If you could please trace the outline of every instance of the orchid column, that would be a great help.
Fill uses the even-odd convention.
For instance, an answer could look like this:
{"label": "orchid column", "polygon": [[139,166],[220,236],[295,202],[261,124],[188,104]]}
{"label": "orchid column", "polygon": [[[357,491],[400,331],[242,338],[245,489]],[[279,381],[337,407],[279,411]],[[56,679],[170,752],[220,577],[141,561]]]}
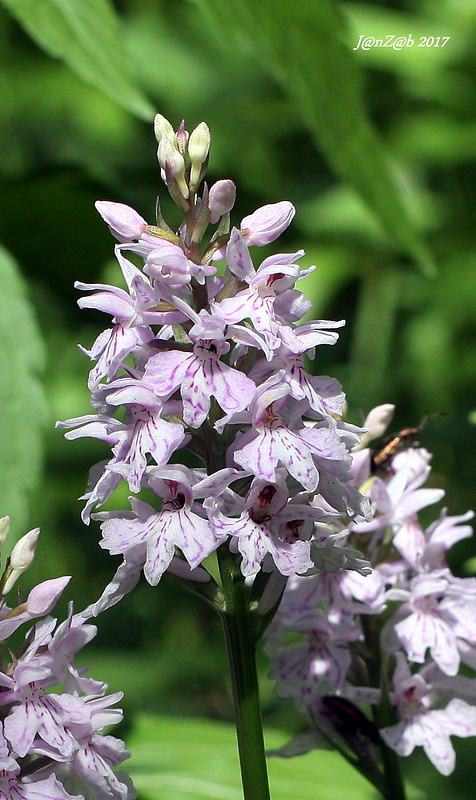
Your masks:
{"label": "orchid column", "polygon": [[[370,571],[357,552],[345,546],[328,525],[334,520],[369,519],[369,502],[351,484],[351,449],[359,443],[359,429],[340,420],[345,399],[340,384],[331,377],[314,377],[305,372],[304,355],[314,358],[316,346],[336,343],[343,321],[314,321],[298,324],[311,305],[295,287],[296,280],[315,269],[301,270],[297,264],[304,251],[270,256],[255,269],[249,248],[270,244],[289,226],[295,208],[286,201],[262,207],[230,229],[230,215],[235,199],[235,185],[224,179],[198,192],[209,162],[210,134],[204,122],[189,135],[182,123],[177,131],[159,114],[154,121],[161,175],[184,220],[176,232],[165,222],[158,204],[157,219],[151,226],[134,210],[120,203],[97,202],[97,209],[119,242],[114,250],[127,288],[78,283],[77,288],[95,293],[79,301],[81,307],[98,309],[112,316],[112,326],[103,332],[87,353],[95,363],[89,377],[93,414],[61,423],[70,439],[86,436],[102,439],[111,447],[111,458],[92,467],[83,515],[85,524],[93,518],[102,520],[102,547],[124,559],[99,601],[84,612],[87,618],[116,603],[136,585],[142,569],[149,584],[156,585],[166,570],[182,578],[217,609],[224,622],[234,688],[245,800],[266,800],[268,793],[254,656],[255,647],[277,607],[289,576],[301,575],[315,568],[315,551],[331,550],[342,568]],[[96,512],[124,479],[131,493],[131,510]],[[197,465],[191,469],[180,464],[183,447],[194,453]],[[158,501],[152,507],[138,496],[143,487],[153,491]],[[220,581],[214,579],[209,568],[212,556],[218,559]],[[130,252],[144,260],[141,270],[126,257]]]}

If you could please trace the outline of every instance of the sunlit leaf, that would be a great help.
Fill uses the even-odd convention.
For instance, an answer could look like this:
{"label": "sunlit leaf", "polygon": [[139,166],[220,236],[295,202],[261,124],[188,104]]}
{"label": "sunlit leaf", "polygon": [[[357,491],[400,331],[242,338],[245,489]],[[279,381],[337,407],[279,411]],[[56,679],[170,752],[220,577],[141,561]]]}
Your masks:
{"label": "sunlit leaf", "polygon": [[[126,743],[132,750],[132,757],[126,764],[142,800],[217,800],[243,800],[234,725],[215,721],[142,715]],[[336,753],[314,751],[308,755],[287,759],[272,757],[268,760],[272,800],[288,800],[294,797],[300,800],[341,800],[345,796],[357,800],[370,800],[376,796],[373,788]],[[285,735],[276,731],[267,731],[266,743],[269,748],[280,747],[285,741]]]}
{"label": "sunlit leaf", "polygon": [[10,515],[13,531],[22,533],[28,521],[28,494],[34,488],[39,476],[41,460],[41,431],[45,417],[45,401],[38,375],[43,359],[42,345],[31,307],[26,297],[25,288],[14,261],[4,249],[0,248],[0,366],[0,433],[1,449],[0,472],[0,516]]}
{"label": "sunlit leaf", "polygon": [[74,72],[84,80],[109,96],[122,106],[143,119],[150,119],[154,112],[153,108],[134,84],[123,46],[118,19],[109,0],[0,0],[37,43],[51,55],[65,61]]}

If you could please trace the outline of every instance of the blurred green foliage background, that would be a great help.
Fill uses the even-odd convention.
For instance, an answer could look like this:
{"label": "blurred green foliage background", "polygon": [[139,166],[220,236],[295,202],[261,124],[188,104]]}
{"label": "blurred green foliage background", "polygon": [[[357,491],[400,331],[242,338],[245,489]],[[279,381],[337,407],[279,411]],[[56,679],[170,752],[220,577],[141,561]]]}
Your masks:
{"label": "blurred green foliage background", "polygon": [[[74,575],[69,594],[78,610],[97,597],[117,565],[98,548],[98,525],[83,526],[77,497],[83,493],[90,465],[106,456],[105,446],[89,441],[65,442],[54,421],[88,413],[87,359],[77,351],[77,342],[89,347],[106,322],[99,313],[78,310],[73,282],[114,281],[113,239],[92,206],[96,198],[128,203],[152,221],[157,193],[161,193],[166,219],[178,221],[159,178],[150,119],[158,110],[177,127],[184,116],[189,130],[205,119],[214,137],[208,181],[231,177],[239,187],[234,223],[263,204],[288,198],[297,208],[296,220],[278,245],[283,250],[306,249],[303,266],[315,263],[319,268],[299,286],[314,302],[312,317],[348,320],[337,346],[319,350],[314,369],[340,378],[348,394],[349,419],[358,423],[376,403],[396,403],[395,428],[418,424],[426,413],[442,412],[428,423],[421,442],[434,453],[432,485],[445,488],[450,514],[461,513],[474,506],[476,428],[472,422],[476,368],[476,250],[474,209],[476,201],[476,3],[472,0],[399,0],[361,3],[306,0],[127,0],[70,0],[64,19],[53,0],[4,0],[0,5],[0,240],[4,253],[0,390],[4,412],[0,430],[5,471],[1,513],[13,514],[17,534],[41,524],[42,538],[36,563],[23,585],[65,573]],[[233,719],[219,622],[167,577],[155,590],[144,584],[102,618],[98,637],[84,657],[96,676],[125,691],[125,708]],[[409,759],[409,774],[430,797],[470,797],[463,756],[454,777],[443,780],[420,759]],[[262,660],[264,711],[267,723],[291,731],[300,723],[290,708],[274,699]],[[413,35],[413,47],[354,49],[361,35],[384,37]],[[476,551],[474,542],[464,542],[452,558],[456,572],[467,575]],[[420,37],[451,37],[444,46],[419,46]],[[464,742],[464,753],[474,760],[474,742]],[[10,258],[19,264],[23,288]]]}

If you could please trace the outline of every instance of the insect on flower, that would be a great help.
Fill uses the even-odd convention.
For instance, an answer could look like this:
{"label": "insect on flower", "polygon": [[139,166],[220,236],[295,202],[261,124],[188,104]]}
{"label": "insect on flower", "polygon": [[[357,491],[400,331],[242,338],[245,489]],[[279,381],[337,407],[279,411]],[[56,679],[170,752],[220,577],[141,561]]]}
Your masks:
{"label": "insect on flower", "polygon": [[425,415],[420,423],[417,427],[408,427],[403,429],[399,432],[390,435],[385,438],[381,446],[374,449],[371,455],[371,471],[373,474],[381,470],[385,470],[388,468],[392,458],[398,453],[411,447],[419,447],[420,445],[418,438],[426,424],[430,418],[444,412],[437,412],[437,414]]}

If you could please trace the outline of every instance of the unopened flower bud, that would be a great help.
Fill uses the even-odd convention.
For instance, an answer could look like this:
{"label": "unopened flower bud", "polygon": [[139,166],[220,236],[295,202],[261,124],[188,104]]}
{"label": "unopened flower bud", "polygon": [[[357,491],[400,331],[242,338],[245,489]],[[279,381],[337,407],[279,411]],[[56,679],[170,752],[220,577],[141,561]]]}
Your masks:
{"label": "unopened flower bud", "polygon": [[372,438],[378,438],[385,432],[393,417],[395,408],[394,404],[383,404],[376,407],[370,411],[363,425],[371,430],[369,432],[372,436]]}
{"label": "unopened flower bud", "polygon": [[95,207],[108,226],[114,236],[121,242],[127,242],[139,238],[144,227],[148,224],[135,210],[124,204],[106,201],[96,201]]}
{"label": "unopened flower bud", "polygon": [[0,519],[0,549],[4,545],[8,537],[10,530],[10,516],[5,516]]}
{"label": "unopened flower bud", "polygon": [[170,122],[164,117],[160,114],[156,114],[154,121],[154,132],[156,140],[159,144],[163,137],[167,138],[172,142],[175,137],[175,133],[173,128]]}
{"label": "unopened flower bud", "polygon": [[35,555],[37,542],[40,532],[40,528],[35,528],[20,538],[13,548],[10,557],[10,567],[14,570],[20,573],[24,571],[32,564]]}
{"label": "unopened flower bud", "polygon": [[367,447],[369,442],[383,435],[385,432],[393,417],[395,406],[392,404],[382,404],[372,409],[367,416],[364,423],[364,427],[370,429],[363,434],[360,442],[354,450],[360,450]]}
{"label": "unopened flower bud", "polygon": [[15,545],[11,553],[8,565],[2,577],[0,585],[0,594],[2,597],[6,596],[13,586],[18,578],[33,562],[36,550],[40,529],[36,528],[24,535]]}
{"label": "unopened flower bud", "polygon": [[182,156],[185,156],[186,148],[189,137],[188,131],[185,128],[185,123],[183,119],[176,133],[175,138],[178,149]]}
{"label": "unopened flower bud", "polygon": [[214,183],[209,192],[208,205],[210,212],[210,223],[215,224],[223,214],[227,213],[233,208],[236,197],[236,187],[232,180],[224,179]]}
{"label": "unopened flower bud", "polygon": [[283,201],[273,204],[268,204],[258,209],[252,214],[244,218],[241,223],[240,229],[247,246],[254,245],[262,246],[270,243],[276,239],[290,224],[295,214],[295,207],[288,201]]}
{"label": "unopened flower bud", "polygon": [[47,614],[52,610],[67,584],[68,584],[72,576],[64,576],[59,578],[48,580],[41,583],[32,589],[27,598],[25,605],[27,612],[32,616],[41,616]]}
{"label": "unopened flower bud", "polygon": [[201,122],[191,133],[188,145],[188,151],[191,163],[190,178],[190,187],[193,192],[197,188],[204,173],[203,166],[207,161],[210,147],[211,138],[209,129],[205,122]]}
{"label": "unopened flower bud", "polygon": [[162,138],[159,143],[158,148],[158,157],[159,163],[165,175],[165,181],[168,186],[170,178],[174,180],[182,196],[187,199],[189,195],[189,189],[185,177],[185,160],[176,147],[167,138]]}

